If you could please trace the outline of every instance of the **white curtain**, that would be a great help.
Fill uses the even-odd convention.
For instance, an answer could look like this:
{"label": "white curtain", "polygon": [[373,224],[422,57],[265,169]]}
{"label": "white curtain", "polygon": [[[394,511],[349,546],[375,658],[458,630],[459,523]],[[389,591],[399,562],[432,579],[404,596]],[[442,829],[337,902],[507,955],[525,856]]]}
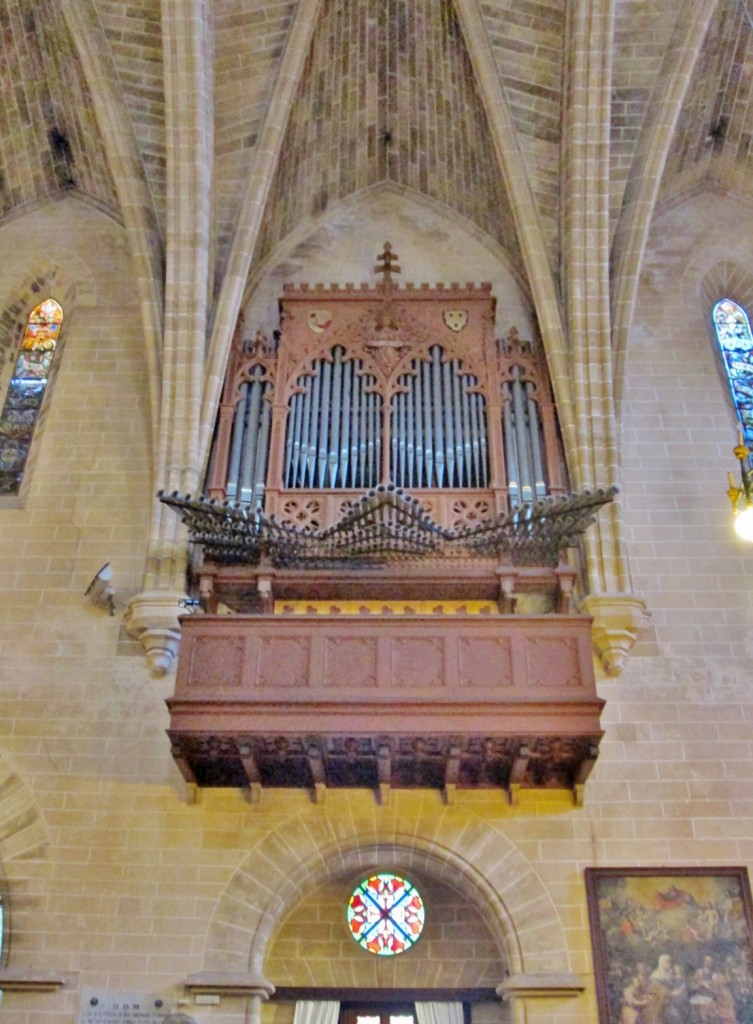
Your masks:
{"label": "white curtain", "polygon": [[294,1024],[337,1024],[339,1013],[339,1001],[315,1000],[299,1000],[295,1005]]}
{"label": "white curtain", "polygon": [[463,1004],[459,1002],[430,1002],[415,1002],[417,1024],[464,1024]]}

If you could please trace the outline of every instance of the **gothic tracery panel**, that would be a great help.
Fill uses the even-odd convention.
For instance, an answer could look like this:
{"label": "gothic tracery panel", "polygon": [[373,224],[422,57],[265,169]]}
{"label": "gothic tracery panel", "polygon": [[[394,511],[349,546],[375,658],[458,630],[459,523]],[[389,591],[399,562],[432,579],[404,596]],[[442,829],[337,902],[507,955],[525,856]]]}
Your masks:
{"label": "gothic tracery panel", "polygon": [[408,491],[444,527],[463,532],[485,520],[565,491],[551,390],[541,358],[513,327],[503,340],[494,340],[495,300],[488,285],[397,285],[397,257],[386,243],[377,272],[382,276],[374,287],[285,285],[280,302],[281,328],[271,341],[259,332],[253,341],[237,340],[228,370],[208,481],[209,497],[259,508],[283,525],[320,531],[334,525],[349,501],[380,486]]}

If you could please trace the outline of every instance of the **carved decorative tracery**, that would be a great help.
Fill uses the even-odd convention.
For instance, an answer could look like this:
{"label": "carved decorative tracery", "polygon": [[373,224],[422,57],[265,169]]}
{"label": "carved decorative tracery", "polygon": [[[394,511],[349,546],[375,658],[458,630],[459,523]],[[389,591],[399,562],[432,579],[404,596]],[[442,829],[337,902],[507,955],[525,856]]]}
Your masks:
{"label": "carved decorative tracery", "polygon": [[281,300],[282,330],[270,340],[260,333],[246,341],[240,324],[223,395],[208,484],[210,497],[253,505],[283,522],[305,525],[300,511],[318,505],[310,526],[324,529],[336,522],[346,502],[376,486],[394,485],[416,494],[444,528],[472,525],[480,515],[496,515],[565,490],[551,391],[542,359],[514,327],[500,343],[493,334],[495,302],[489,285],[397,285],[397,258],[387,243],[378,260],[379,281],[374,287],[285,285]]}

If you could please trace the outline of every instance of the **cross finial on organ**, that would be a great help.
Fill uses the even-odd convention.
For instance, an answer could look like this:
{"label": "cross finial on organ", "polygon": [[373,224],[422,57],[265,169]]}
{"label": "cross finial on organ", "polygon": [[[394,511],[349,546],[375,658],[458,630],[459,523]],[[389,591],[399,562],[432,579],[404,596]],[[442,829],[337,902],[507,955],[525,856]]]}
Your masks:
{"label": "cross finial on organ", "polygon": [[378,264],[375,268],[375,272],[383,275],[382,282],[382,287],[389,287],[392,282],[391,274],[395,273],[401,273],[401,268],[397,265],[398,255],[393,253],[391,244],[385,241],[383,252],[377,258]]}

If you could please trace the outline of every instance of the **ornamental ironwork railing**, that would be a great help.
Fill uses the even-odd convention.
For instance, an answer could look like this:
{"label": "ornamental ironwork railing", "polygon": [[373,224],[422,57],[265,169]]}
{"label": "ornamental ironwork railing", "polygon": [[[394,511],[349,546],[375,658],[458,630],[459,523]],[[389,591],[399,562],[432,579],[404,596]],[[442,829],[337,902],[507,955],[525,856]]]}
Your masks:
{"label": "ornamental ironwork railing", "polygon": [[187,527],[191,541],[201,546],[207,559],[219,564],[257,564],[265,559],[275,567],[296,568],[380,564],[389,561],[430,557],[493,557],[506,559],[515,565],[556,565],[567,548],[575,546],[583,532],[594,523],[598,508],[612,501],[618,489],[598,490],[543,499],[458,530],[441,527],[425,513],[417,499],[390,484],[372,489],[355,501],[334,525],[320,530],[298,527],[267,516],[259,507],[199,497],[159,494],[160,500],[178,514]]}

